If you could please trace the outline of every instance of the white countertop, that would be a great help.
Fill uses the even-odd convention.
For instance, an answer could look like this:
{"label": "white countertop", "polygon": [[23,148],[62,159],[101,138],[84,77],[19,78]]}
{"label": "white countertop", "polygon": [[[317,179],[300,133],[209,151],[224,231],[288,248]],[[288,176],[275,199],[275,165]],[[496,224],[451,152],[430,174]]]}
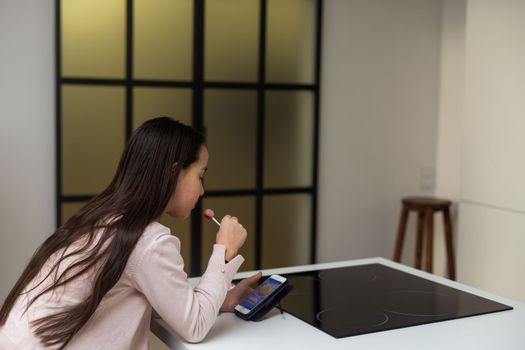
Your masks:
{"label": "white countertop", "polygon": [[[525,304],[498,296],[382,258],[364,259],[275,269],[263,270],[264,275],[290,273],[322,269],[378,263],[511,306],[513,310],[451,320],[337,339],[301,320],[287,313],[282,314],[276,309],[269,313],[262,322],[245,321],[230,313],[220,314],[216,323],[202,343],[195,344],[184,342],[161,320],[152,320],[151,331],[172,349],[183,350],[221,350],[244,349],[250,350],[309,349],[357,349],[361,350],[394,349],[434,349],[445,350],[458,349],[525,350]],[[245,272],[236,274],[235,278],[245,278],[254,272]],[[199,278],[190,280],[196,284]]]}

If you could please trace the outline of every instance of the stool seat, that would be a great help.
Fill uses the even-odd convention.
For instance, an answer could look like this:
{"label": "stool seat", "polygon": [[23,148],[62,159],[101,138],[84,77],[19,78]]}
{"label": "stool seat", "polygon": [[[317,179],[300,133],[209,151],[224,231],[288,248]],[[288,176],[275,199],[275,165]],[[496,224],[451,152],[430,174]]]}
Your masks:
{"label": "stool seat", "polygon": [[449,207],[453,203],[449,200],[432,197],[407,197],[402,199],[403,205],[409,206],[413,210],[418,210],[416,211],[425,210],[428,208],[430,208],[435,211],[442,210]]}
{"label": "stool seat", "polygon": [[452,228],[449,209],[452,203],[450,200],[431,197],[421,197],[413,196],[403,198],[399,225],[396,240],[393,259],[395,261],[400,262],[401,258],[403,243],[409,214],[412,210],[418,214],[416,243],[415,260],[415,267],[421,269],[423,249],[423,241],[425,241],[425,271],[432,272],[433,256],[433,216],[435,212],[442,212],[443,216],[445,239],[447,255],[447,262],[449,278],[455,280],[455,268],[452,238]]}

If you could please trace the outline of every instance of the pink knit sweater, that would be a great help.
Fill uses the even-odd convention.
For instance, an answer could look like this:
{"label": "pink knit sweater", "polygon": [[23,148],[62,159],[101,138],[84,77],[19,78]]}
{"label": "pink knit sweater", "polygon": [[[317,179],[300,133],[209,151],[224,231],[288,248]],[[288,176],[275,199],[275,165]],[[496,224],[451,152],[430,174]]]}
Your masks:
{"label": "pink knit sweater", "polygon": [[[215,244],[207,268],[198,286],[194,288],[188,283],[180,250],[180,242],[177,237],[173,236],[168,228],[156,222],[148,226],[131,254],[122,276],[115,286],[105,295],[94,314],[68,345],[67,349],[147,349],[152,308],[184,339],[190,342],[197,342],[203,339],[214,324],[233,277],[244,260],[240,254],[225,265],[225,246]],[[79,303],[90,291],[93,274],[75,280],[60,289],[42,296],[23,314],[24,307],[34,292],[19,298],[12,309],[4,326],[0,327],[0,349],[39,349],[43,347],[33,334],[29,325],[31,321],[55,312],[65,306]]]}

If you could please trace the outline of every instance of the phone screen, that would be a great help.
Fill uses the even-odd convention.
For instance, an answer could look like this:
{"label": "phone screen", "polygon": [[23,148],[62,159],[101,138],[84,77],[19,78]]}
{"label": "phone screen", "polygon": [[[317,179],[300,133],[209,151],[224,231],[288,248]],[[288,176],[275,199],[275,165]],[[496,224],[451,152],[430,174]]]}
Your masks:
{"label": "phone screen", "polygon": [[268,278],[253,291],[245,296],[243,300],[241,301],[240,305],[250,310],[251,310],[259,304],[283,283],[272,278]]}

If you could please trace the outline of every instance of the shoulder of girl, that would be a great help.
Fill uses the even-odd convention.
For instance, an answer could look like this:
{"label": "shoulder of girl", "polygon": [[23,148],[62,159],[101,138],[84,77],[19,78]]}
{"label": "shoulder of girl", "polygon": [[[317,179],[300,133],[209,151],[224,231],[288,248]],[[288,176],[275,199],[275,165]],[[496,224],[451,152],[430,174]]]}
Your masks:
{"label": "shoulder of girl", "polygon": [[148,225],[145,230],[143,234],[143,236],[156,236],[154,237],[165,235],[171,235],[171,231],[170,228],[156,221],[154,221]]}
{"label": "shoulder of girl", "polygon": [[149,246],[153,243],[160,238],[164,236],[171,236],[171,232],[169,228],[157,222],[151,222],[146,228],[137,243],[136,248],[141,247],[145,248]]}

